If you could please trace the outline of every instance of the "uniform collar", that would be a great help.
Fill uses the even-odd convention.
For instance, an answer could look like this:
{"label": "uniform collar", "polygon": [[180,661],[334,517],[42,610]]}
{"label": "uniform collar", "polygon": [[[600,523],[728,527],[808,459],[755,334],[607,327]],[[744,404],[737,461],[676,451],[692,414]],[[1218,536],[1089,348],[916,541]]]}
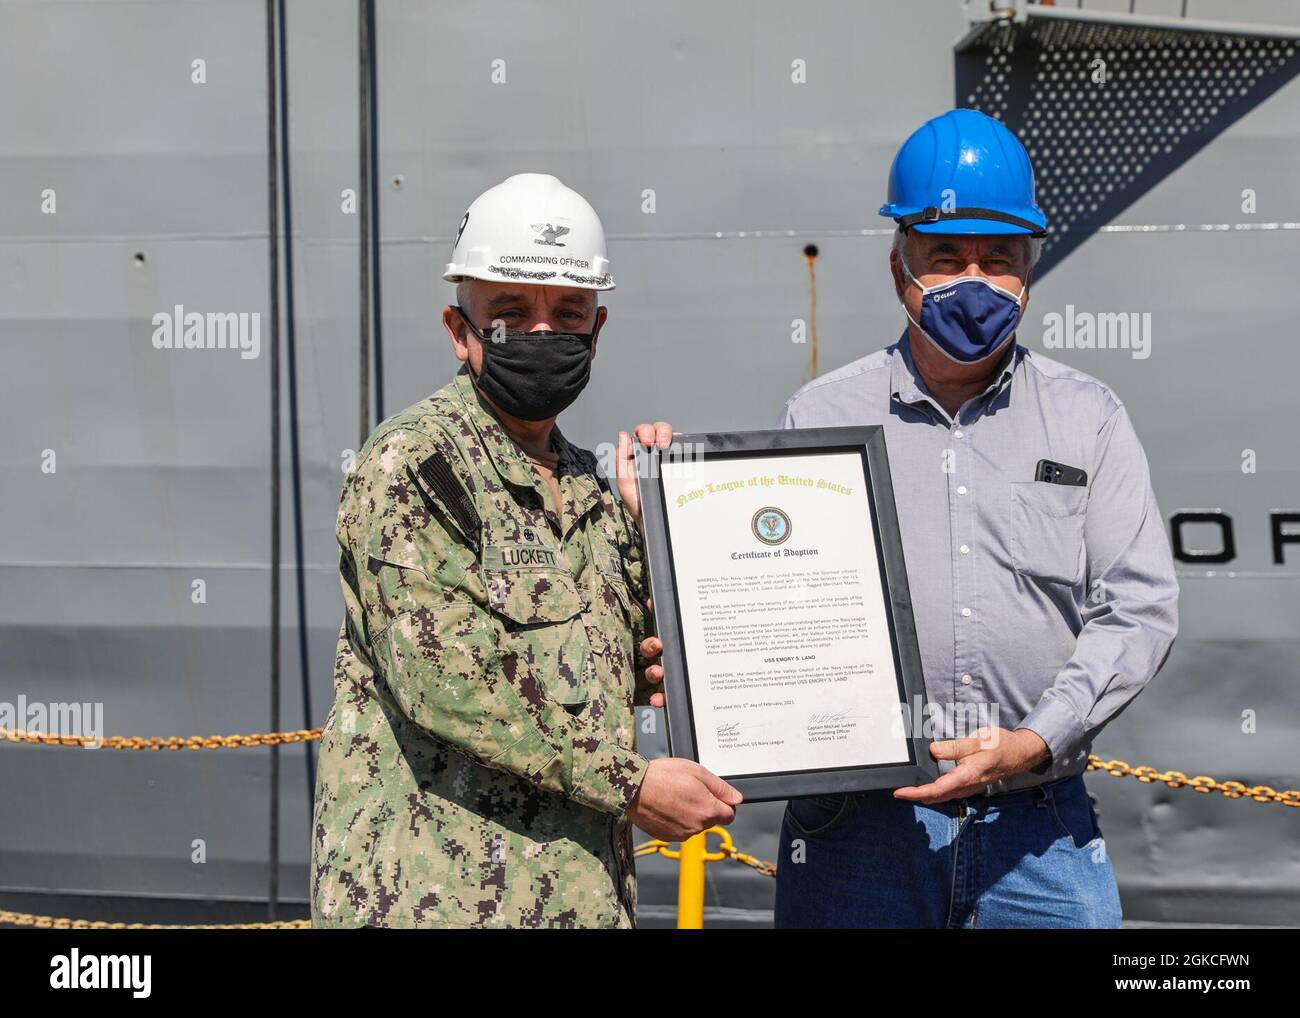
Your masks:
{"label": "uniform collar", "polygon": [[501,424],[482,401],[464,366],[454,379],[454,384],[464,406],[468,417],[494,467],[504,480],[516,486],[533,489],[535,472],[521,450],[505,431]]}
{"label": "uniform collar", "polygon": [[[455,388],[463,403],[472,426],[479,436],[482,447],[500,476],[513,486],[536,491],[542,495],[544,482],[524,453],[481,399],[466,368],[462,367],[454,380]],[[564,504],[561,508],[562,529],[565,533],[602,498],[592,456],[566,439],[557,423],[552,430],[551,446],[557,455],[556,477],[561,489]]]}
{"label": "uniform collar", "polygon": [[593,456],[567,440],[556,424],[552,434],[552,446],[558,456],[557,474],[565,504],[562,510],[565,533],[593,508],[602,498],[595,461]]}

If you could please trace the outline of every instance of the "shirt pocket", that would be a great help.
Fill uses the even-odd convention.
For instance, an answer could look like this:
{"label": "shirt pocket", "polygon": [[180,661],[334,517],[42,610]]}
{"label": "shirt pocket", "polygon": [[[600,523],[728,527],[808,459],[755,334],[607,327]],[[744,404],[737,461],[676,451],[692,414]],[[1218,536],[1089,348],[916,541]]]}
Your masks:
{"label": "shirt pocket", "polygon": [[601,608],[601,623],[611,643],[620,653],[618,660],[625,660],[628,672],[634,667],[635,657],[634,643],[638,636],[646,635],[646,609],[633,595],[624,570],[624,561],[611,531],[598,531],[592,535],[591,546],[595,579],[593,589],[593,599]]}
{"label": "shirt pocket", "polygon": [[1086,487],[1061,485],[1038,481],[1012,482],[1010,547],[1014,566],[1019,573],[1041,581],[1072,586],[1082,581],[1084,567],[1084,529],[1088,491]]}
{"label": "shirt pocket", "polygon": [[592,677],[591,649],[581,618],[585,606],[572,577],[561,569],[538,568],[534,569],[485,569],[489,608],[500,621],[509,640],[517,645],[521,656],[538,680],[546,696],[567,707],[579,706],[589,701]]}
{"label": "shirt pocket", "polygon": [[621,615],[630,629],[636,620],[637,610],[625,578],[620,572],[608,572],[601,570],[598,574],[612,593],[613,601],[607,601],[610,607],[621,609]]}
{"label": "shirt pocket", "polygon": [[605,645],[602,656],[605,663],[604,678],[609,682],[629,708],[636,695],[637,669],[638,661],[636,639],[643,634],[644,626],[643,615],[636,609],[634,600],[622,574],[598,572],[596,597],[602,606],[598,616],[599,634]]}
{"label": "shirt pocket", "polygon": [[637,611],[624,574],[621,555],[611,535],[602,531],[597,531],[591,537],[590,545],[597,581],[601,585],[595,592],[604,602],[610,613],[621,619],[624,627],[632,627],[637,621]]}

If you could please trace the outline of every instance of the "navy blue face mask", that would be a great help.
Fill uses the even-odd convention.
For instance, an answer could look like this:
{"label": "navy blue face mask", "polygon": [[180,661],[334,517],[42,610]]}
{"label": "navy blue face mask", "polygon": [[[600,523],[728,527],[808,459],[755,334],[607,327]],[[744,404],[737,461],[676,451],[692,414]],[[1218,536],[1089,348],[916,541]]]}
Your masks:
{"label": "navy blue face mask", "polygon": [[1026,292],[1023,284],[1019,297],[979,276],[963,276],[926,288],[912,275],[904,260],[900,259],[904,274],[922,290],[920,321],[916,321],[904,307],[909,319],[938,349],[952,360],[966,364],[978,362],[997,353],[1014,333],[1020,317],[1020,301]]}

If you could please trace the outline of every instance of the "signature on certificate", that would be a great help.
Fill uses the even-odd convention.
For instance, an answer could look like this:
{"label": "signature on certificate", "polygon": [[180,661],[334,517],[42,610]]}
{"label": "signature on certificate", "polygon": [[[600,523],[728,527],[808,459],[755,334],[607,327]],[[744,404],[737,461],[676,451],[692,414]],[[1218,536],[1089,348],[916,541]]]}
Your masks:
{"label": "signature on certificate", "polygon": [[862,720],[867,716],[851,713],[851,707],[839,711],[821,712],[815,712],[809,715],[808,722],[808,728],[826,725],[838,725],[844,722]]}

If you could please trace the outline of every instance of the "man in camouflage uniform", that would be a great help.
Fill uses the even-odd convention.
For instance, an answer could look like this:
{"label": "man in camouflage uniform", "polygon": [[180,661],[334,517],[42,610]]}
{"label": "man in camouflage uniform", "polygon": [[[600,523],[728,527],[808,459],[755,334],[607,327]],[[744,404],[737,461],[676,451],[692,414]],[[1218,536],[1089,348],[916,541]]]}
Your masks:
{"label": "man in camouflage uniform", "polygon": [[[467,213],[445,278],[458,282],[458,306],[447,307],[443,319],[463,368],[449,385],[380,425],[359,452],[337,513],[345,613],[336,662],[336,698],[322,737],[313,829],[313,924],[319,926],[630,927],[636,910],[631,824],[673,841],[732,819],[740,794],[691,760],[646,760],[635,751],[633,704],[661,704],[662,667],[649,662],[662,648],[652,636],[629,435],[620,439],[619,500],[596,471],[595,456],[567,442],[553,422],[584,386],[606,308],[596,306],[595,290],[611,288],[599,219],[582,198],[549,176],[519,175],[480,196]],[[567,247],[568,273],[511,270],[534,244]],[[664,424],[636,428],[637,441],[669,443],[672,430]]]}

